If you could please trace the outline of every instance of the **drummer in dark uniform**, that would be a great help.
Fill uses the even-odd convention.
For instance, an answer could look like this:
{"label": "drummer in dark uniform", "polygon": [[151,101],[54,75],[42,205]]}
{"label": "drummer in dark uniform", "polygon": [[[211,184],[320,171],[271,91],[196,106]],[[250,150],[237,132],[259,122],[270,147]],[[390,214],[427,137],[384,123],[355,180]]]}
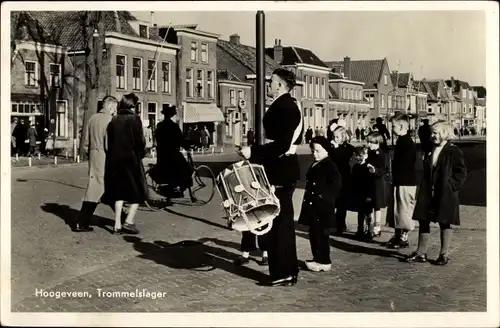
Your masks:
{"label": "drummer in dark uniform", "polygon": [[299,270],[298,266],[294,220],[294,211],[292,197],[297,181],[300,177],[300,169],[296,149],[301,142],[303,127],[301,112],[298,101],[291,96],[290,91],[296,86],[296,78],[294,73],[285,69],[279,68],[273,72],[267,94],[274,99],[263,118],[263,126],[266,138],[273,141],[263,145],[255,145],[241,149],[240,154],[252,162],[263,165],[270,183],[276,187],[275,193],[280,202],[280,213],[273,221],[272,229],[267,233],[269,272],[269,280],[261,282],[261,285],[272,286],[290,286],[296,284]]}

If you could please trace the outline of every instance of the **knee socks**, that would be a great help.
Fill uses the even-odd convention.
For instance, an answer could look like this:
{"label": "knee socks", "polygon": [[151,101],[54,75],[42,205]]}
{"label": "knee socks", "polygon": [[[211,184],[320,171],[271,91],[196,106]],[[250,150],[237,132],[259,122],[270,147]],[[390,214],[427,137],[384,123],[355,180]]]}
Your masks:
{"label": "knee socks", "polygon": [[441,228],[440,234],[441,240],[441,248],[440,255],[448,256],[449,247],[451,242],[452,231],[451,228],[445,229]]}

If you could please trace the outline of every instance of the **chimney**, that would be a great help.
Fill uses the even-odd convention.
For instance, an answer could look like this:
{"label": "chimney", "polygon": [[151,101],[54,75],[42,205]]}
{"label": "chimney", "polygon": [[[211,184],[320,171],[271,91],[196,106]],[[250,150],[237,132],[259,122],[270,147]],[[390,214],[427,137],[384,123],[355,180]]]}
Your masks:
{"label": "chimney", "polygon": [[156,23],[155,25],[154,23],[153,27],[150,28],[150,39],[155,40],[160,40],[159,31],[159,29]]}
{"label": "chimney", "polygon": [[344,57],[344,62],[343,66],[344,70],[344,75],[346,79],[350,79],[351,78],[350,63],[350,57],[346,57],[348,56]]}
{"label": "chimney", "polygon": [[240,45],[240,36],[237,34],[232,34],[234,35],[230,35],[230,42],[236,45]]}
{"label": "chimney", "polygon": [[275,39],[275,43],[273,51],[273,58],[276,62],[281,64],[281,63],[283,60],[283,48],[281,44],[281,39]]}

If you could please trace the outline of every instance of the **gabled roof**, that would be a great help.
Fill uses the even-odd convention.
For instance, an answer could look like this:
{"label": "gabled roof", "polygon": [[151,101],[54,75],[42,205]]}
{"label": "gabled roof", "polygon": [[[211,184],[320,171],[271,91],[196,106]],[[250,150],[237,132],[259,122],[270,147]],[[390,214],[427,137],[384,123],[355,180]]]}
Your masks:
{"label": "gabled roof", "polygon": [[[294,46],[288,46],[283,48],[283,57],[281,65],[294,65],[298,63],[313,65],[321,67],[329,67],[314,54],[311,50]],[[266,48],[265,51],[266,55],[274,59],[274,48]]]}
{"label": "gabled roof", "polygon": [[473,90],[477,92],[477,97],[480,98],[486,98],[486,88],[482,86],[472,86]]}
{"label": "gabled roof", "polygon": [[[363,87],[365,89],[372,89],[376,88],[378,83],[385,59],[379,60],[350,60],[350,75],[352,75],[348,79],[365,83]],[[332,61],[328,62],[324,62],[331,68],[343,68],[344,62],[342,61]]]}
{"label": "gabled roof", "polygon": [[391,73],[391,80],[394,86],[397,82],[398,83],[398,87],[402,88],[406,88],[408,85],[410,81],[410,73],[400,73],[395,72]]}
{"label": "gabled roof", "polygon": [[[54,44],[70,47],[75,50],[85,49],[84,30],[85,19],[87,14],[94,16],[98,12],[78,11],[31,11],[25,12],[27,16],[35,22],[36,28],[44,32],[36,35],[34,41],[45,42],[48,40]],[[120,22],[122,34],[133,36],[139,36],[128,22],[137,19],[127,11],[118,11],[118,17]],[[103,11],[103,18],[106,32],[118,32],[114,12],[112,11]],[[95,28],[87,26],[87,33],[90,35]]]}
{"label": "gabled roof", "polygon": [[440,98],[444,100],[451,100],[451,99],[448,95],[448,93],[443,90],[446,85],[445,81],[441,79],[439,79],[427,80],[426,78],[425,83],[429,86],[433,96],[432,99],[435,100],[438,98],[437,95],[438,91],[440,91]]}
{"label": "gabled roof", "polygon": [[[460,92],[461,89],[471,89],[471,87],[468,82],[455,79],[452,76],[452,79],[448,80],[445,81],[446,85],[451,88],[453,88],[452,92],[453,91],[455,93]],[[453,81],[454,83],[454,88],[453,85]]]}
{"label": "gabled roof", "polygon": [[[241,81],[245,81],[245,76],[248,74],[256,74],[256,49],[253,47],[219,39],[217,42],[217,63],[220,69],[224,69],[231,73]],[[270,57],[266,55],[265,62],[266,75],[271,75],[274,70],[275,69],[280,67],[280,65]]]}

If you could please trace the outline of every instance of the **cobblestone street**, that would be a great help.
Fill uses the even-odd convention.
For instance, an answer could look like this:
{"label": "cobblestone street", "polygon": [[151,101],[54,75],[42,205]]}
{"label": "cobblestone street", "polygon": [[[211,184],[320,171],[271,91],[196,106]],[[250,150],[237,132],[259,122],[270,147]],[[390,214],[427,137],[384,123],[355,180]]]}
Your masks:
{"label": "cobblestone street", "polygon": [[[464,198],[460,213],[462,224],[454,233],[450,255],[450,264],[444,267],[427,264],[409,264],[398,261],[401,255],[412,251],[413,247],[400,252],[386,249],[379,244],[362,243],[348,238],[330,237],[332,269],[329,273],[315,273],[302,270],[296,287],[271,289],[257,286],[256,282],[267,274],[267,269],[254,262],[243,268],[235,268],[231,262],[239,253],[239,233],[227,230],[222,215],[219,196],[206,206],[194,206],[181,201],[165,212],[154,212],[142,207],[136,217],[140,234],[136,236],[115,236],[110,233],[113,223],[113,214],[110,208],[100,205],[94,215],[96,230],[91,233],[72,233],[66,223],[77,216],[87,181],[87,165],[12,170],[12,301],[12,311],[31,312],[55,311],[68,312],[197,312],[268,312],[427,311],[486,311],[486,235],[485,168],[474,155],[474,161],[467,164],[474,168],[464,189],[475,197]],[[311,257],[307,233],[297,228],[297,244],[300,261],[307,260]],[[237,159],[231,154],[194,160],[210,164],[216,171]],[[102,297],[103,292],[136,292],[162,292],[161,297]],[[439,229],[433,225],[429,255],[431,259],[437,257],[439,249]],[[74,292],[89,292],[83,297],[40,297],[45,292]],[[298,189],[294,196],[297,218],[303,190]],[[348,214],[349,231],[355,230],[356,220],[353,213]],[[380,242],[390,239],[390,231],[385,227]],[[309,156],[301,156],[304,170],[310,162]],[[416,247],[417,229],[410,237],[411,244]]]}

